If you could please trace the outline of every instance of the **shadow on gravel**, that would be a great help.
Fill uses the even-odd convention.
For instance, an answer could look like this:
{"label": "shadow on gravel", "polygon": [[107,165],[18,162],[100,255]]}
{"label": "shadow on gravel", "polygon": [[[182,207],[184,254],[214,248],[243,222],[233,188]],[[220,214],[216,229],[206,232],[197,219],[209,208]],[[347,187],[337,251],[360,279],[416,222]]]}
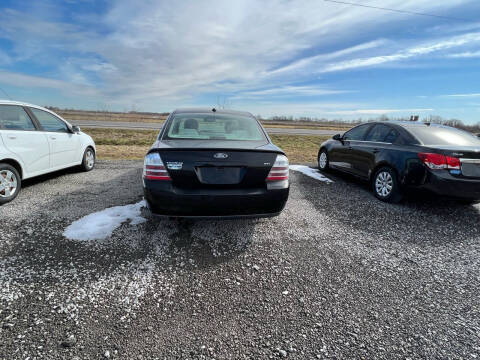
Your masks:
{"label": "shadow on gravel", "polygon": [[22,183],[22,188],[28,188],[35,185],[42,183],[46,181],[58,178],[62,176],[74,174],[81,172],[80,167],[73,167],[71,168],[63,169],[55,172],[46,174],[32,178],[24,180]]}
{"label": "shadow on gravel", "polygon": [[[182,267],[206,268],[231,260],[246,250],[251,243],[258,220],[195,221],[159,219],[151,216],[148,211],[142,211],[147,220],[144,224],[134,225],[124,222],[108,239],[85,241],[68,240],[62,235],[66,227],[79,218],[106,208],[136,203],[144,197],[141,185],[141,168],[129,167],[120,175],[105,178],[103,173],[97,169],[87,174],[87,183],[67,194],[57,195],[43,205],[40,213],[29,214],[15,229],[8,229],[15,233],[15,240],[3,257],[13,259],[8,265],[28,270],[33,275],[25,280],[32,281],[38,275],[45,281],[53,283],[59,280],[56,274],[64,272],[74,272],[80,269],[86,274],[98,276],[105,276],[119,270],[147,261],[163,269]],[[76,182],[73,178],[77,172],[74,168],[40,177],[28,182],[26,186],[31,187],[50,180],[54,182]],[[69,176],[62,180],[63,175]]]}
{"label": "shadow on gravel", "polygon": [[318,210],[329,214],[337,221],[367,232],[375,232],[379,236],[400,237],[414,241],[453,242],[462,239],[478,237],[480,232],[480,204],[465,204],[460,201],[446,198],[442,198],[426,192],[409,192],[401,203],[397,204],[384,203],[376,199],[368,183],[352,176],[341,174],[335,171],[331,171],[325,174],[335,182],[329,186],[322,186],[314,180],[306,177],[299,178],[299,183],[308,186],[313,191],[305,191],[306,198],[311,201]]}
{"label": "shadow on gravel", "polygon": [[[228,262],[247,250],[251,244],[255,231],[255,226],[262,220],[250,219],[226,220],[217,220],[167,219],[160,220],[151,216],[148,220],[150,224],[156,225],[156,229],[152,232],[145,228],[145,232],[150,234],[155,237],[162,237],[166,240],[164,250],[166,257],[174,259],[187,259],[187,266],[194,264],[195,268],[206,268],[217,265],[224,262]],[[169,227],[171,229],[167,234],[162,230]]]}

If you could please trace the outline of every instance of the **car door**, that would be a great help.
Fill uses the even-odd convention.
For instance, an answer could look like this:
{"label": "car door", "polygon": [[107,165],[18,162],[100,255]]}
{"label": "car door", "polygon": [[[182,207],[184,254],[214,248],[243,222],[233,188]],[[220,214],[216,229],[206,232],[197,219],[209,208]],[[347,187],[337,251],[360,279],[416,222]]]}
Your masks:
{"label": "car door", "polygon": [[66,123],[55,115],[43,110],[35,108],[29,108],[29,109],[38,122],[42,131],[48,138],[50,146],[51,160],[52,168],[56,169],[73,165],[78,160],[79,142],[79,138],[76,134],[72,133]]}
{"label": "car door", "polygon": [[14,154],[22,161],[24,176],[32,176],[47,172],[50,167],[50,153],[49,144],[47,138],[42,132],[38,131],[37,127],[23,107],[18,105],[0,105],[0,131],[1,139],[7,150]]}
{"label": "car door", "polygon": [[362,124],[346,132],[338,143],[335,148],[329,155],[329,164],[332,166],[344,171],[351,173],[355,173],[354,168],[355,156],[356,156],[353,149],[358,142],[363,140],[366,134],[371,126],[371,124]]}
{"label": "car door", "polygon": [[371,170],[375,167],[377,154],[383,150],[385,146],[385,139],[392,130],[391,126],[384,124],[374,124],[369,130],[363,141],[352,144],[352,162],[353,172],[360,177],[369,178]]}

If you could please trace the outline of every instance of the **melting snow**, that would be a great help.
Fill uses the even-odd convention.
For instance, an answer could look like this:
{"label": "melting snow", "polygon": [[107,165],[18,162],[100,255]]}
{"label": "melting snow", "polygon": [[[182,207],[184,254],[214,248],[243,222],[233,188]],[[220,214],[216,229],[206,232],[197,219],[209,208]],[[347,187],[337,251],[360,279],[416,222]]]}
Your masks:
{"label": "melting snow", "polygon": [[291,165],[289,166],[290,170],[298,171],[306,175],[318,180],[329,183],[333,183],[333,181],[326,177],[317,170],[303,165]]}
{"label": "melting snow", "polygon": [[147,220],[141,216],[141,208],[145,206],[145,200],[138,203],[121,206],[117,206],[105,209],[101,211],[90,214],[74,222],[66,228],[63,235],[68,238],[74,240],[85,240],[104,239],[112,235],[113,231],[121,225],[124,221],[130,220],[130,225],[136,225],[144,222]]}

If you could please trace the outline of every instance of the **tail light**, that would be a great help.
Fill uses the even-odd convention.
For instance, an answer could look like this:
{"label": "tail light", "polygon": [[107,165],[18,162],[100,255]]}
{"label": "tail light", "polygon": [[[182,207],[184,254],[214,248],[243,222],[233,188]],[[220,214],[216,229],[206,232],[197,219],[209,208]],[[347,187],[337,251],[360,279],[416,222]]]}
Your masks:
{"label": "tail light", "polygon": [[460,170],[460,159],[455,157],[445,156],[441,154],[433,153],[419,153],[418,156],[423,163],[428,167],[435,170],[439,169]]}
{"label": "tail light", "polygon": [[165,181],[172,180],[168,173],[163,163],[159,154],[154,152],[155,153],[150,153],[146,155],[144,162],[143,177],[148,180]]}
{"label": "tail light", "polygon": [[277,155],[276,159],[266,179],[267,185],[267,189],[279,189],[288,188],[289,184],[288,180],[289,178],[289,165],[288,158],[284,155]]}

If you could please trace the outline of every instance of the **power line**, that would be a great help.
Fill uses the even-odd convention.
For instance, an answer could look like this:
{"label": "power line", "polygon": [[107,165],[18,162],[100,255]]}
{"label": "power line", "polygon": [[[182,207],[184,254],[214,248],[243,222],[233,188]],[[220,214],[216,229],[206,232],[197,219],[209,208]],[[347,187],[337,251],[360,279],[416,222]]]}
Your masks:
{"label": "power line", "polygon": [[13,100],[11,98],[5,90],[2,90],[4,89],[0,87],[0,90],[10,99],[8,100]]}
{"label": "power line", "polygon": [[322,1],[328,2],[355,6],[374,9],[393,12],[408,14],[413,15],[432,17],[459,21],[473,21],[471,20],[465,19],[445,16],[439,15],[420,12],[416,12],[412,11],[396,9],[380,7],[375,6],[349,2],[336,0],[324,0]]}

